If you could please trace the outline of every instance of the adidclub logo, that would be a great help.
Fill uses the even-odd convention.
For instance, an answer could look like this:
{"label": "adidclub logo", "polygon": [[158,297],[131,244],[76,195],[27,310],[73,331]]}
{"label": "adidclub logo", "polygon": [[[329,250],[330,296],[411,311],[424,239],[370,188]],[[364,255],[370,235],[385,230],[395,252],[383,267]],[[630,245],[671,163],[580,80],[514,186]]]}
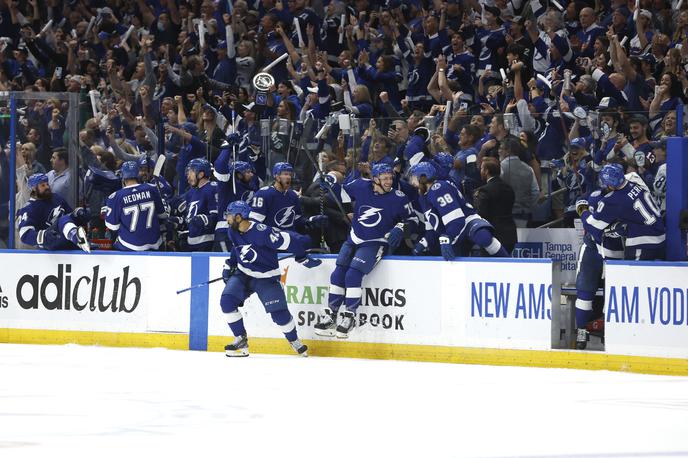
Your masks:
{"label": "adidclub logo", "polygon": [[123,267],[120,276],[101,276],[99,265],[94,266],[88,275],[77,276],[72,274],[72,264],[58,264],[56,274],[44,276],[27,274],[21,277],[17,283],[16,292],[17,303],[26,310],[37,309],[41,306],[48,310],[71,310],[82,311],[87,309],[94,312],[118,312],[131,313],[138,307],[142,289],[141,281],[138,277],[130,275],[130,266]]}

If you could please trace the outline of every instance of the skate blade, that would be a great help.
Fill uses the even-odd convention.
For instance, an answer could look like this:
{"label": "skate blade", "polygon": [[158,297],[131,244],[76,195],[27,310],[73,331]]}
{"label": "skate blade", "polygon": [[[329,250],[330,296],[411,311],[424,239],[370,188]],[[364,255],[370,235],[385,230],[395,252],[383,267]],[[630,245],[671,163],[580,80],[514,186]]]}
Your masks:
{"label": "skate blade", "polygon": [[249,352],[248,349],[241,349],[237,350],[225,350],[225,353],[227,357],[245,357],[249,356]]}
{"label": "skate blade", "polygon": [[334,337],[335,335],[335,330],[331,329],[321,330],[317,330],[317,329],[313,332],[317,335],[327,337]]}
{"label": "skate blade", "polygon": [[77,231],[77,235],[78,245],[80,249],[87,253],[91,253],[91,250],[90,245],[86,236],[85,229],[84,231],[83,227],[78,227]]}
{"label": "skate blade", "polygon": [[337,332],[336,335],[337,338],[340,339],[348,339],[349,335],[348,333]]}

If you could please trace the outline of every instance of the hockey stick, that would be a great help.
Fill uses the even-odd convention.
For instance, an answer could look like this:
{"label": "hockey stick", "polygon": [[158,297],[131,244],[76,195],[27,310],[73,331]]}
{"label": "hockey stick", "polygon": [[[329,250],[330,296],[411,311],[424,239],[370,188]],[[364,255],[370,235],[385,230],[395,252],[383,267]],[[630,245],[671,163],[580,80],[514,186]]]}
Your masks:
{"label": "hockey stick", "polygon": [[[217,277],[217,278],[196,284],[186,288],[176,291],[176,294],[179,294],[214,283],[223,279],[223,277]],[[316,248],[306,250],[306,254],[329,254],[329,251],[326,252],[322,249]],[[283,256],[277,260],[282,260],[291,258],[295,256],[292,252]]]}

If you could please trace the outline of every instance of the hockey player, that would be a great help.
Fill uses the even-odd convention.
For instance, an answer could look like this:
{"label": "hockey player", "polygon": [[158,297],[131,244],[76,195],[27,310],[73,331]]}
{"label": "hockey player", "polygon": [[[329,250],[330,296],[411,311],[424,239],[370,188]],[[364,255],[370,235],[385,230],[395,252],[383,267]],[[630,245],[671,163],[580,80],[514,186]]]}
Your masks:
{"label": "hockey player", "polygon": [[489,255],[497,257],[509,257],[508,253],[499,240],[493,236],[494,228],[485,220],[481,218],[470,204],[466,202],[458,188],[451,182],[443,180],[436,180],[436,168],[430,163],[420,163],[409,169],[409,181],[420,193],[419,202],[426,221],[426,231],[414,248],[413,253],[417,255],[422,254],[436,246],[438,241],[441,254],[445,260],[453,260],[456,255],[454,246],[459,248],[468,239],[485,250]]}
{"label": "hockey player", "polygon": [[[247,162],[242,161],[230,162],[229,157],[228,150],[222,152],[215,162],[214,173],[217,180],[218,191],[217,194],[218,197],[217,208],[220,209],[226,208],[229,203],[238,200],[249,202],[258,188],[259,184],[259,180],[255,174],[252,165]],[[227,223],[223,218],[218,218],[215,230],[215,238],[213,251],[218,251],[227,252],[231,248],[228,244]]]}
{"label": "hockey player", "polygon": [[305,252],[306,245],[309,241],[308,237],[286,232],[249,220],[251,207],[243,201],[236,201],[229,204],[225,213],[229,227],[228,232],[232,246],[230,258],[226,260],[223,275],[225,285],[220,302],[222,310],[235,337],[235,341],[224,348],[228,357],[241,356],[248,356],[248,341],[241,313],[237,309],[243,301],[255,292],[272,319],[280,328],[294,350],[300,355],[307,356],[307,347],[299,340],[292,316],[288,309],[285,295],[280,282],[280,271],[277,255],[278,250],[288,250],[295,254],[295,260],[310,269],[321,264],[320,260],[310,258]]}
{"label": "hockey player", "polygon": [[[403,240],[405,226],[409,224],[409,231],[413,231],[417,221],[408,198],[402,191],[392,190],[394,175],[392,167],[387,164],[377,164],[372,167],[372,180],[360,178],[344,185],[343,188],[355,203],[352,221],[352,227],[347,240],[342,246],[336,261],[336,266],[330,278],[328,305],[320,316],[319,322],[315,326],[315,333],[322,336],[346,338],[355,325],[355,316],[357,308],[361,304],[362,284],[363,277],[371,272],[386,252],[392,253]],[[346,307],[341,320],[337,326],[337,313],[342,304]]]}
{"label": "hockey player", "polygon": [[294,174],[293,168],[289,163],[279,162],[274,165],[272,172],[275,181],[273,185],[261,188],[254,196],[251,203],[252,210],[250,214],[250,219],[284,230],[300,231],[305,228],[316,227],[327,223],[327,215],[314,215],[307,219],[303,217],[298,195],[291,187]]}
{"label": "hockey player", "polygon": [[155,176],[153,175],[155,164],[151,158],[145,155],[141,155],[137,160],[139,167],[139,179],[141,183],[150,183],[158,187],[162,198],[169,202],[173,195],[173,189],[163,176]]}
{"label": "hockey player", "polygon": [[121,166],[121,174],[123,182],[123,188],[109,196],[107,206],[106,227],[112,231],[118,231],[117,237],[113,245],[115,249],[122,251],[137,251],[158,250],[162,242],[160,224],[159,220],[167,218],[167,211],[158,190],[154,185],[147,183],[139,183],[139,167],[136,161],[128,161]]}
{"label": "hockey player", "polygon": [[623,165],[616,163],[603,166],[599,175],[599,180],[604,189],[593,192],[587,199],[582,199],[577,202],[576,207],[586,232],[580,257],[576,283],[577,292],[576,309],[576,322],[577,330],[576,347],[581,350],[586,348],[588,337],[586,325],[591,316],[594,296],[597,289],[601,284],[604,259],[632,259],[643,260],[664,259],[665,229],[659,210],[649,191],[637,174],[624,175]]}
{"label": "hockey player", "polygon": [[195,158],[190,161],[187,167],[187,181],[190,187],[185,196],[187,213],[185,219],[189,230],[187,242],[189,251],[212,251],[216,221],[218,216],[217,205],[217,186],[215,182],[210,182],[211,170],[210,163],[204,158]]}
{"label": "hockey player", "polygon": [[[586,232],[580,249],[577,268],[576,285],[577,298],[575,304],[575,315],[577,331],[576,345],[577,349],[586,349],[588,338],[587,323],[591,320],[593,313],[593,306],[597,289],[603,286],[603,271],[605,259],[623,259],[624,255],[622,238],[613,231],[604,231],[598,244],[590,232]],[[594,190],[586,199],[579,199],[575,207],[580,214],[587,210],[590,216],[594,216],[599,202],[604,196],[602,190]]]}
{"label": "hockey player", "polygon": [[600,172],[599,177],[600,184],[609,192],[601,198],[593,215],[584,203],[579,201],[577,205],[585,230],[589,232],[597,243],[600,243],[604,230],[615,224],[614,231],[625,238],[625,259],[646,260],[664,259],[666,230],[661,216],[661,212],[647,187],[636,173],[625,176],[623,166],[617,163],[612,163],[604,166]]}
{"label": "hockey player", "polygon": [[86,252],[90,252],[90,247],[86,237],[86,233],[81,225],[86,223],[89,217],[88,209],[78,208],[73,211],[69,205],[61,196],[52,193],[48,181],[48,175],[41,173],[29,176],[28,185],[31,191],[30,201],[17,212],[19,236],[23,243],[45,250],[70,250],[79,248]]}

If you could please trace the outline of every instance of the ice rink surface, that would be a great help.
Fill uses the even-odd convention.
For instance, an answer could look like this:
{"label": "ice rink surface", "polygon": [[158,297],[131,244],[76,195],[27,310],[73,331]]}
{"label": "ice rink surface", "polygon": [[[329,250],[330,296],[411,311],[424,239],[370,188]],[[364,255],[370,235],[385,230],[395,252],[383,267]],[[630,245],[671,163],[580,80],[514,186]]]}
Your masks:
{"label": "ice rink surface", "polygon": [[221,353],[104,347],[0,345],[0,458],[31,457],[113,457],[136,458],[145,456],[310,457],[625,457],[688,457],[688,378],[593,371],[504,367],[287,356],[252,355],[248,358],[227,358]]}

